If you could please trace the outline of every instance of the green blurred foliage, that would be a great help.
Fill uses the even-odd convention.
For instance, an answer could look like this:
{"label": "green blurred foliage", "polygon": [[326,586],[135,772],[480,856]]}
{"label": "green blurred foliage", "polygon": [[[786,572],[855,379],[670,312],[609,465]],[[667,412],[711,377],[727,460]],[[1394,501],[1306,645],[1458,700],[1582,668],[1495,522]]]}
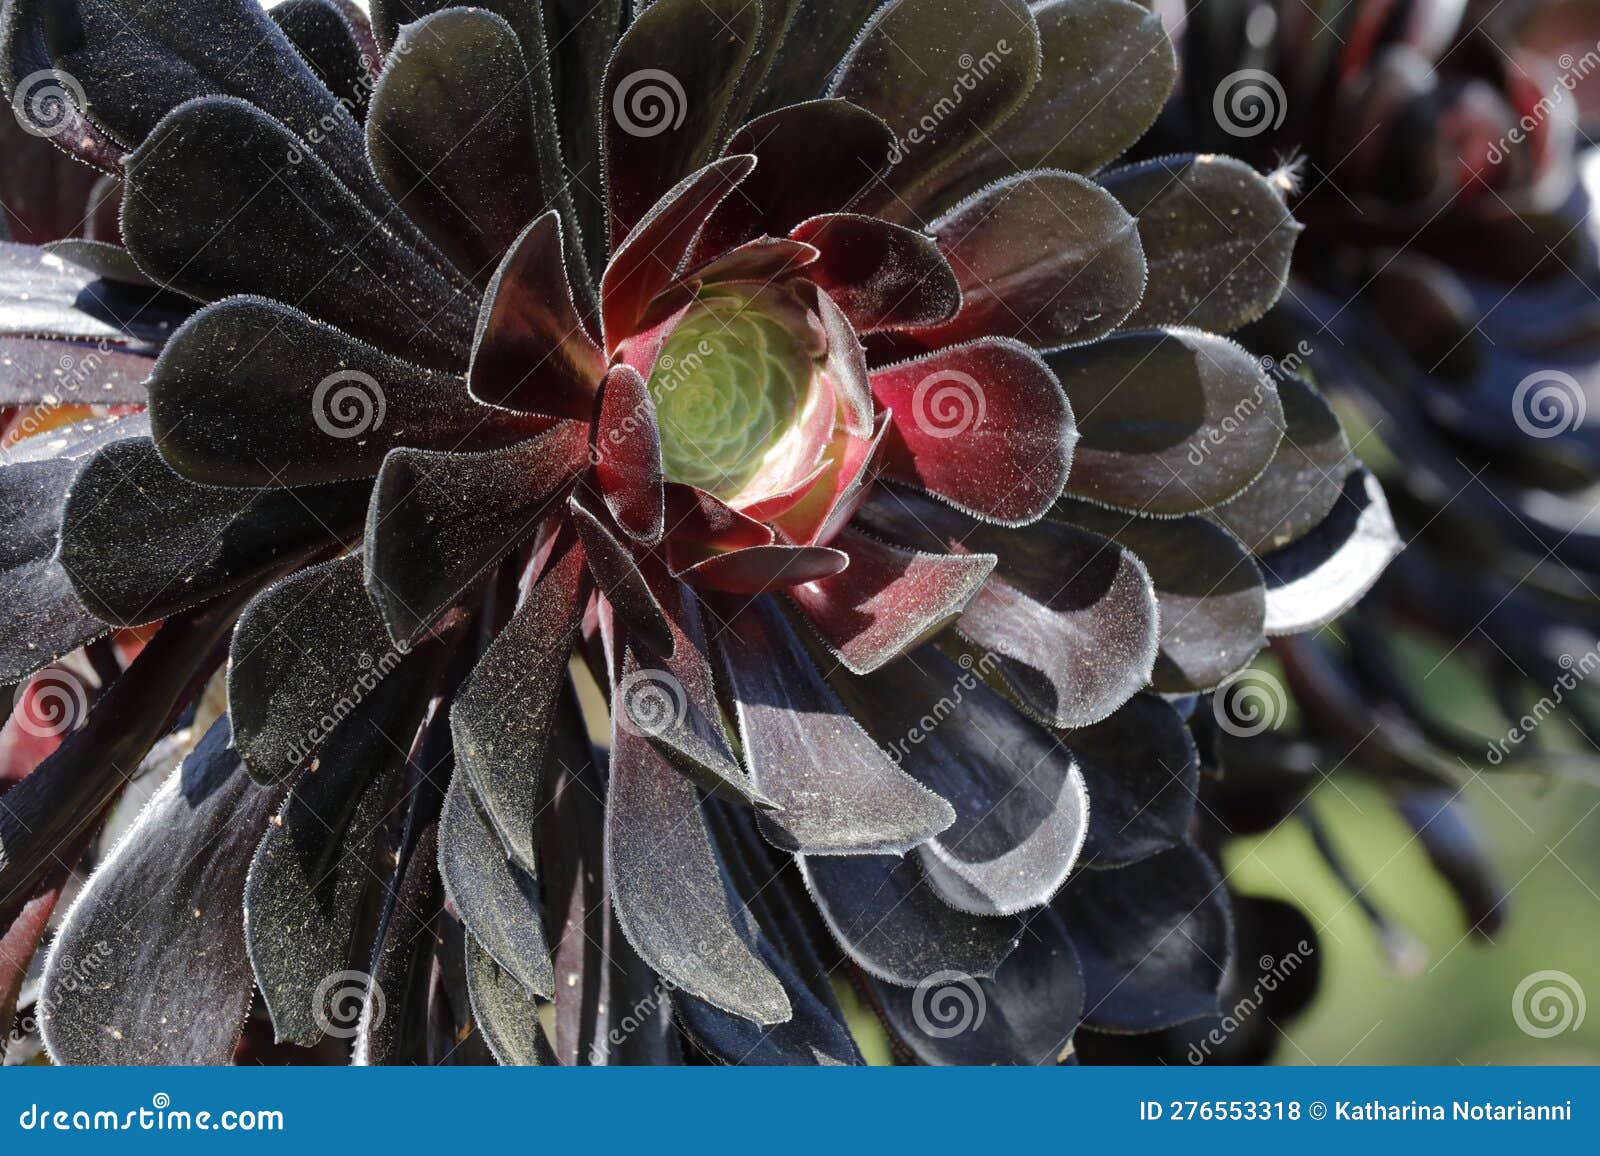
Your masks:
{"label": "green blurred foliage", "polygon": [[[1304,825],[1291,821],[1257,839],[1239,841],[1229,847],[1224,865],[1236,890],[1278,897],[1297,903],[1321,931],[1323,978],[1319,998],[1289,1030],[1276,1062],[1287,1064],[1600,1064],[1600,1008],[1587,1009],[1579,1026],[1548,1039],[1527,1035],[1513,1017],[1513,997],[1520,982],[1534,972],[1553,970],[1570,974],[1589,1002],[1600,998],[1600,791],[1587,782],[1501,769],[1473,776],[1463,763],[1464,795],[1509,893],[1507,926],[1493,945],[1467,935],[1455,897],[1434,873],[1420,844],[1372,782],[1346,770],[1333,775],[1310,799],[1367,897],[1419,940],[1423,953],[1399,968],[1369,922],[1316,854]],[[1442,715],[1485,736],[1504,734],[1505,721],[1483,693],[1481,681],[1446,648],[1412,639],[1396,639],[1397,659]],[[1570,730],[1552,719],[1535,736],[1542,746],[1572,758],[1583,745]]]}

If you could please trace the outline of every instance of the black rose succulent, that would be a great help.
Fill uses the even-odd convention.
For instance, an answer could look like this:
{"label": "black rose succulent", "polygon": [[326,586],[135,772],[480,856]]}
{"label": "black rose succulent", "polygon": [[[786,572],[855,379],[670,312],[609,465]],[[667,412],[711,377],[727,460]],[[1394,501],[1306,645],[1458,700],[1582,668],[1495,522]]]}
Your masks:
{"label": "black rose succulent", "polygon": [[[1079,1027],[1146,1033],[1214,1012],[1232,935],[1217,867],[1195,840],[1199,758],[1185,719],[1195,696],[1241,671],[1273,632],[1326,621],[1376,575],[1344,566],[1325,524],[1343,492],[1378,521],[1383,494],[1354,463],[1283,435],[1298,406],[1331,423],[1313,389],[1276,383],[1226,332],[1262,318],[1281,293],[1297,233],[1281,178],[1208,153],[1108,168],[1153,123],[1174,81],[1174,55],[1157,17],[1127,0],[691,0],[373,4],[372,21],[328,0],[297,0],[266,15],[250,0],[7,0],[2,71],[20,109],[43,83],[51,142],[111,177],[117,232],[4,251],[5,402],[37,420],[5,461],[4,662],[20,709],[40,709],[47,679],[78,688],[82,705],[0,799],[0,906],[30,952],[86,854],[97,866],[60,920],[37,999],[46,1046],[59,1062],[227,1061],[258,993],[277,1040],[380,1062],[860,1063],[832,978],[852,975],[907,1056],[928,1062],[1059,1062]],[[166,776],[114,846],[98,834],[130,778]]]}

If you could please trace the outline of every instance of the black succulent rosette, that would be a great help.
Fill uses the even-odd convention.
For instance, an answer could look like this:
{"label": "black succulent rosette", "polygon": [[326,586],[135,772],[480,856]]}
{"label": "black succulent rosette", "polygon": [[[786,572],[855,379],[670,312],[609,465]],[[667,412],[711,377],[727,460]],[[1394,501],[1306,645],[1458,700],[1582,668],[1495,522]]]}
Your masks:
{"label": "black succulent rosette", "polygon": [[[1212,154],[1108,168],[1153,123],[1173,83],[1174,56],[1158,19],[1129,0],[825,1],[499,2],[476,8],[374,2],[371,27],[347,6],[304,0],[264,15],[251,0],[8,0],[3,27],[8,87],[42,73],[67,93],[53,142],[117,181],[119,238],[5,250],[5,356],[13,405],[83,406],[88,420],[20,440],[5,466],[4,662],[26,705],[43,677],[80,680],[80,720],[0,800],[0,903],[30,951],[86,852],[99,862],[61,920],[37,996],[50,1055],[62,1062],[228,1061],[255,997],[281,1043],[349,1049],[357,1062],[860,1063],[833,981],[852,975],[908,1059],[1052,1064],[1070,1057],[1076,1028],[1147,1033],[1215,1012],[1232,936],[1225,888],[1196,835],[1199,758],[1183,712],[1252,659],[1275,624],[1324,622],[1368,584],[1318,532],[1341,487],[1306,471],[1284,418],[1316,396],[1284,392],[1226,332],[1261,318],[1281,293],[1297,233],[1279,182]],[[151,802],[109,850],[96,835],[129,780],[163,771]],[[91,379],[41,392],[52,354],[105,347]],[[1377,486],[1343,462],[1369,509],[1383,508]],[[67,983],[98,944],[93,983]]]}
{"label": "black succulent rosette", "polygon": [[[1600,719],[1587,677],[1600,666],[1600,574],[1593,545],[1596,426],[1584,419],[1600,353],[1592,321],[1600,272],[1591,228],[1586,121],[1592,125],[1600,27],[1590,4],[1481,6],[1401,0],[1335,5],[1210,1],[1166,10],[1169,26],[1181,26],[1179,92],[1141,148],[1226,148],[1258,165],[1284,165],[1293,213],[1305,226],[1288,289],[1267,316],[1238,335],[1278,375],[1291,437],[1308,447],[1306,462],[1343,477],[1347,438],[1321,409],[1296,411],[1289,399],[1314,386],[1351,422],[1355,450],[1376,463],[1406,550],[1336,629],[1278,640],[1272,672],[1230,684],[1195,720],[1220,776],[1206,793],[1208,846],[1300,816],[1400,967],[1415,964],[1419,946],[1366,897],[1358,876],[1303,802],[1334,768],[1375,776],[1459,899],[1469,934],[1492,937],[1504,919],[1506,895],[1461,800],[1475,774],[1520,769],[1586,775]],[[1311,537],[1337,536],[1349,568],[1382,570],[1392,530],[1348,480],[1344,496]],[[1478,701],[1443,703],[1427,680],[1447,663]],[[1182,1033],[1166,1038],[1163,1055],[1183,1054]]]}

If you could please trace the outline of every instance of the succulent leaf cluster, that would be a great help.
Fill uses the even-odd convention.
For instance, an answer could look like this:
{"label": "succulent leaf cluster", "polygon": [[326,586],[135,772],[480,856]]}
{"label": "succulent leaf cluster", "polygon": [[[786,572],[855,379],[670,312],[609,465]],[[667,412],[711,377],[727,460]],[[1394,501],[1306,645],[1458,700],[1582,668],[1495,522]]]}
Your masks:
{"label": "succulent leaf cluster", "polygon": [[[1262,320],[1280,298],[1298,236],[1285,175],[1198,150],[1122,163],[1168,101],[1177,61],[1159,17],[1128,0],[748,0],[373,2],[371,17],[331,0],[6,0],[0,77],[52,145],[103,174],[75,236],[0,249],[0,388],[14,416],[4,464],[1,662],[24,722],[56,683],[78,690],[77,718],[15,758],[0,805],[0,911],[32,954],[69,884],[39,991],[44,1043],[58,1062],[228,1062],[251,1015],[282,1043],[370,1062],[861,1063],[834,981],[851,977],[906,1057],[929,1063],[1060,1063],[1079,1033],[1149,1034],[1214,1013],[1236,934],[1226,887],[1200,836],[1196,698],[1239,674],[1274,635],[1319,628],[1350,606],[1400,547],[1385,501],[1314,384],[1274,372],[1227,334]],[[160,782],[142,813],[100,836],[130,780]],[[943,1020],[952,991],[977,1010],[954,1030]],[[93,958],[95,983],[64,982]]]}

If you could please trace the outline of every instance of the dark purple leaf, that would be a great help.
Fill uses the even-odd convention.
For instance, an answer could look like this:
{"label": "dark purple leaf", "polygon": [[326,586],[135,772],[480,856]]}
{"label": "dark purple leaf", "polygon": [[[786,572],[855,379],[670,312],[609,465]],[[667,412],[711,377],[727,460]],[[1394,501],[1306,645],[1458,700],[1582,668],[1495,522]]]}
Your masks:
{"label": "dark purple leaf", "polygon": [[559,218],[552,212],[535,219],[512,245],[487,288],[477,324],[469,373],[470,394],[484,403],[588,422],[592,415],[594,397],[605,371],[605,358],[588,333],[573,301]]}
{"label": "dark purple leaf", "polygon": [[[44,247],[49,255],[112,282],[149,289],[160,289],[159,285],[148,277],[138,266],[129,252],[119,245],[97,240],[71,238],[53,241]],[[172,298],[174,303],[180,302],[182,298]]]}
{"label": "dark purple leaf", "polygon": [[[975,0],[958,6],[941,0],[898,0],[880,7],[839,65],[827,95],[848,99],[885,120],[897,142],[886,182],[895,194],[894,210],[916,211],[941,182],[939,174],[957,162],[964,151],[977,146],[1021,106],[1040,75],[1040,28],[1023,0]],[[953,106],[943,118],[933,110]]]}
{"label": "dark purple leaf", "polygon": [[1016,341],[986,338],[873,372],[870,384],[880,405],[891,412],[891,432],[885,443],[885,473],[914,484],[979,518],[1014,526],[1034,521],[1063,493],[1078,437],[1072,409],[1055,375],[1039,355]]}
{"label": "dark purple leaf", "polygon": [[1310,532],[1333,511],[1349,475],[1360,467],[1337,416],[1315,389],[1297,377],[1282,375],[1275,380],[1285,419],[1284,436],[1269,466],[1259,479],[1234,500],[1212,509],[1209,514],[1258,555],[1284,547]]}
{"label": "dark purple leaf", "polygon": [[667,192],[717,155],[727,111],[734,102],[745,68],[756,46],[762,8],[740,0],[657,0],[643,10],[623,35],[606,68],[600,113],[601,134],[610,241],[615,249]]}
{"label": "dark purple leaf", "polygon": [[777,110],[821,96],[831,75],[874,10],[881,6],[882,0],[800,0],[794,7],[789,27],[776,47],[768,74],[763,83],[758,98],[758,109],[763,112]]}
{"label": "dark purple leaf", "polygon": [[439,869],[445,892],[471,935],[501,968],[508,972],[529,996],[552,996],[555,988],[549,948],[543,925],[536,877],[508,859],[505,846],[481,808],[464,771],[457,772],[447,793],[439,827]]}
{"label": "dark purple leaf", "polygon": [[1084,1004],[1084,982],[1071,939],[1060,916],[1048,907],[1031,917],[1021,932],[1021,942],[991,979],[976,979],[958,972],[934,973],[910,990],[871,979],[872,995],[897,1039],[924,1064],[965,1066],[1058,1064],[1065,1059]]}
{"label": "dark purple leaf", "polygon": [[836,657],[855,674],[867,674],[906,653],[954,620],[978,592],[995,566],[995,556],[982,554],[935,554],[900,549],[848,527],[832,544],[850,558],[849,567],[839,575],[791,588],[787,593],[806,615]]}
{"label": "dark purple leaf", "polygon": [[984,683],[970,661],[957,665],[928,647],[874,674],[835,682],[853,713],[908,772],[954,807],[955,822],[917,849],[928,884],[952,907],[979,915],[1012,915],[1047,903],[1075,865],[1089,827],[1090,799],[1072,753],[1050,732],[1023,717]]}
{"label": "dark purple leaf", "polygon": [[618,525],[634,539],[647,545],[660,541],[664,528],[664,482],[660,433],[656,423],[654,405],[645,382],[637,371],[625,364],[614,366],[603,383],[593,437],[595,474],[604,502]]}
{"label": "dark purple leaf", "polygon": [[812,246],[780,237],[762,236],[731,249],[706,264],[696,267],[691,259],[689,277],[705,286],[725,282],[751,281],[765,283],[775,282],[814,263],[821,254]]}
{"label": "dark purple leaf", "polygon": [[859,333],[941,324],[956,315],[963,301],[955,273],[935,242],[925,234],[872,217],[846,212],[811,217],[799,223],[789,234],[791,239],[814,246],[820,253],[819,260],[806,270],[806,277],[827,293]]}
{"label": "dark purple leaf", "polygon": [[732,802],[768,807],[774,805],[755,786],[740,764],[727,731],[711,664],[711,649],[698,596],[678,582],[660,582],[654,586],[674,641],[673,655],[665,658],[628,648],[623,660],[623,676],[614,693],[613,709],[623,713],[625,722],[643,733],[679,770],[691,777],[706,794]]}
{"label": "dark purple leaf", "polygon": [[365,14],[350,0],[286,0],[271,10],[270,14],[312,70],[338,100],[347,104],[353,118],[359,121],[366,118],[372,80],[380,65]]}
{"label": "dark purple leaf", "polygon": [[537,867],[534,841],[543,795],[543,769],[551,747],[553,722],[588,588],[582,549],[570,545],[551,560],[505,628],[497,636],[458,693],[450,715],[455,757],[515,865],[532,876]]}
{"label": "dark purple leaf", "polygon": [[948,906],[926,881],[914,860],[890,856],[797,856],[808,887],[831,932],[852,961],[877,978],[904,987],[914,987],[935,973],[954,971],[973,977],[992,976],[1017,944],[1022,924],[1016,919],[968,915]]}
{"label": "dark purple leaf", "polygon": [[1118,508],[1159,515],[1199,512],[1232,499],[1263,472],[1277,450],[1284,422],[1275,388],[1255,358],[1232,341],[1193,330],[1171,329],[1119,334],[1093,344],[1051,355],[1049,361],[1078,416],[1079,441],[1066,491],[1072,495]]}
{"label": "dark purple leaf", "polygon": [[1166,694],[1208,690],[1247,665],[1266,642],[1263,630],[1266,611],[1261,572],[1242,544],[1224,529],[1199,516],[1154,519],[1138,517],[1067,499],[1051,515],[1105,535],[1136,555],[1149,572],[1160,611],[1160,650],[1152,677],[1153,688]]}
{"label": "dark purple leaf", "polygon": [[382,682],[357,708],[348,726],[337,727],[316,752],[315,769],[299,776],[256,849],[244,895],[246,940],[254,976],[270,1014],[277,1040],[311,1046],[325,1035],[318,989],[330,976],[366,963],[358,937],[359,918],[380,880],[371,868],[430,689],[430,680],[411,663]]}
{"label": "dark purple leaf", "polygon": [[759,815],[762,832],[780,849],[817,855],[904,853],[948,827],[956,816],[946,802],[901,771],[867,735],[817,671],[800,641],[775,605],[764,599],[753,601],[718,632],[717,643],[729,692],[735,703],[741,741],[754,787],[775,803],[777,809]]}
{"label": "dark purple leaf", "polygon": [[799,223],[815,216],[847,210],[871,188],[886,165],[894,141],[891,131],[878,117],[844,100],[814,100],[782,108],[753,120],[734,133],[725,150],[729,155],[748,154],[757,157],[757,167],[742,185],[737,196],[725,201],[710,219],[697,247],[701,259],[716,256],[756,236],[784,237]]}
{"label": "dark purple leaf", "polygon": [[1082,858],[1086,866],[1106,867],[1127,864],[1168,849],[1187,838],[1195,815],[1199,789],[1199,754],[1183,718],[1166,700],[1151,694],[1139,694],[1100,723],[1059,734],[1060,740],[1073,752],[1087,782],[1091,807],[1089,831]]}
{"label": "dark purple leaf", "polygon": [[539,1017],[537,1001],[526,994],[512,974],[501,968],[492,955],[470,934],[466,938],[466,967],[473,1020],[496,1058],[503,1065],[528,1066],[554,1065],[557,1061],[544,1036]]}
{"label": "dark purple leaf", "polygon": [[[468,360],[477,302],[465,288],[403,243],[295,136],[260,110],[233,98],[210,97],[178,106],[127,162],[128,186],[122,221],[128,248],[147,275],[203,302],[253,292],[287,301],[357,337],[432,368],[460,370]],[[247,182],[234,179],[237,173],[255,174]]]}
{"label": "dark purple leaf", "polygon": [[1041,37],[1043,74],[1018,112],[966,154],[944,178],[955,189],[975,187],[987,180],[1022,170],[1044,168],[1093,173],[1135,143],[1156,119],[1174,85],[1177,61],[1159,15],[1132,0],[1052,0],[1032,6]]}
{"label": "dark purple leaf", "polygon": [[372,492],[365,537],[367,587],[396,641],[415,642],[452,606],[467,596],[483,573],[515,545],[532,537],[543,520],[556,513],[587,462],[587,431],[576,423],[564,422],[536,438],[502,449],[473,454],[400,449],[388,454]]}
{"label": "dark purple leaf", "polygon": [[978,552],[999,557],[996,569],[959,618],[956,629],[977,648],[974,659],[993,671],[1032,713],[1055,726],[1082,726],[1101,720],[1147,683],[1157,652],[1157,608],[1149,574],[1136,556],[1095,533],[1049,519],[1015,531],[988,526],[906,491],[881,488],[861,510],[860,523],[884,537],[919,548]]}
{"label": "dark purple leaf", "polygon": [[657,653],[671,658],[676,643],[663,609],[632,551],[613,527],[582,499],[581,492],[568,499],[568,510],[584,550],[595,585],[626,626],[638,639]]}
{"label": "dark purple leaf", "polygon": [[366,127],[367,149],[375,173],[404,212],[474,282],[483,286],[526,225],[548,207],[560,185],[559,159],[551,147],[552,171],[542,174],[532,70],[544,60],[525,60],[512,26],[490,11],[449,8],[403,28],[371,98],[372,108]]}
{"label": "dark purple leaf", "polygon": [[827,579],[845,570],[849,563],[848,557],[836,548],[774,544],[753,546],[717,555],[695,563],[675,576],[698,587],[730,593],[751,596]]}
{"label": "dark purple leaf", "polygon": [[1314,530],[1288,546],[1260,557],[1259,562],[1266,584],[1265,631],[1272,636],[1315,630],[1340,616],[1366,592],[1403,548],[1380,483],[1364,469],[1351,474],[1332,513]]}
{"label": "dark purple leaf", "polygon": [[265,783],[277,782],[305,763],[315,749],[346,722],[363,697],[390,675],[406,659],[410,648],[393,644],[363,581],[363,560],[357,553],[294,573],[256,597],[241,616],[231,643],[227,681],[235,744],[253,776]]}
{"label": "dark purple leaf", "polygon": [[707,807],[707,817],[736,893],[748,904],[758,953],[783,983],[795,1014],[783,1024],[763,1026],[727,1013],[681,991],[674,994],[674,1010],[699,1047],[723,1063],[740,1066],[836,1066],[864,1064],[831,988],[828,975],[803,930],[797,927],[792,905],[809,903],[792,870],[780,869],[755,833],[727,808]]}
{"label": "dark purple leaf", "polygon": [[[360,127],[347,104],[330,92],[263,8],[252,0],[209,0],[200,20],[191,5],[170,0],[24,0],[12,17],[45,59],[19,60],[13,52],[7,71],[26,65],[31,70],[52,65],[72,78],[86,99],[86,113],[128,152],[163,134],[159,122],[186,100],[225,96],[244,100],[285,125],[300,142],[311,142],[318,157],[373,213],[382,214],[391,207],[367,165]],[[7,75],[6,91],[22,73]]]}
{"label": "dark purple leaf", "polygon": [[84,605],[104,620],[124,627],[149,623],[234,588],[328,544],[351,537],[360,520],[368,486],[361,481],[293,490],[206,487],[178,475],[163,460],[149,435],[114,440],[84,460],[63,507],[58,558]]}
{"label": "dark purple leaf", "polygon": [[56,554],[61,512],[81,461],[109,441],[143,432],[142,422],[111,419],[86,423],[22,441],[0,460],[0,684],[13,684],[108,630],[108,625],[83,606]]}
{"label": "dark purple leaf", "polygon": [[746,908],[730,887],[709,838],[696,789],[642,736],[634,734],[614,718],[611,774],[606,811],[606,873],[617,918],[638,954],[662,977],[716,1007],[763,1025],[790,1020],[793,1010],[781,984],[756,951]]}
{"label": "dark purple leaf", "polygon": [[733,155],[717,161],[685,177],[671,188],[618,244],[602,280],[602,318],[607,350],[611,352],[641,329],[652,302],[677,279],[704,222],[753,170],[757,161],[751,156]]}
{"label": "dark purple leaf", "polygon": [[389,450],[398,447],[447,451],[487,448],[539,433],[539,420],[481,406],[470,398],[460,377],[427,370],[398,359],[282,304],[243,296],[207,307],[186,322],[166,345],[148,383],[152,431],[164,460],[186,477],[211,486],[290,486],[368,477],[376,475]]}
{"label": "dark purple leaf", "polygon": [[436,937],[433,926],[441,912],[442,898],[437,869],[437,828],[432,823],[416,831],[401,849],[376,934],[376,949],[368,971],[356,975],[354,987],[364,998],[354,1043],[352,1062],[360,1066],[418,1063],[426,1054],[427,1006]]}
{"label": "dark purple leaf", "polygon": [[146,809],[80,892],[59,929],[42,979],[43,1036],[55,1061],[70,1064],[225,1064],[230,1061],[249,1007],[253,978],[245,947],[243,904],[246,876],[260,834],[282,797],[282,789],[262,788],[248,776],[230,742],[232,732],[224,716],[156,792]]}
{"label": "dark purple leaf", "polygon": [[1013,337],[1041,351],[1093,340],[1122,325],[1147,291],[1145,260],[1134,219],[1109,193],[1084,178],[1068,172],[1026,172],[984,187],[929,226],[958,277],[962,296],[961,313],[951,321],[909,336],[924,347],[935,348],[981,337]]}
{"label": "dark purple leaf", "polygon": [[1096,1029],[1119,1032],[1149,1032],[1218,1012],[1218,995],[1230,956],[1232,929],[1226,890],[1211,861],[1190,845],[1181,846],[1115,870],[1080,872],[1056,902],[1079,955],[1086,984],[1084,1023]]}
{"label": "dark purple leaf", "polygon": [[1277,301],[1287,282],[1294,245],[1301,228],[1288,212],[1285,188],[1232,158],[1208,155],[1166,157],[1104,173],[1100,181],[1136,218],[1150,279],[1142,302],[1126,323],[1131,329],[1181,324],[1224,334],[1258,319]]}

